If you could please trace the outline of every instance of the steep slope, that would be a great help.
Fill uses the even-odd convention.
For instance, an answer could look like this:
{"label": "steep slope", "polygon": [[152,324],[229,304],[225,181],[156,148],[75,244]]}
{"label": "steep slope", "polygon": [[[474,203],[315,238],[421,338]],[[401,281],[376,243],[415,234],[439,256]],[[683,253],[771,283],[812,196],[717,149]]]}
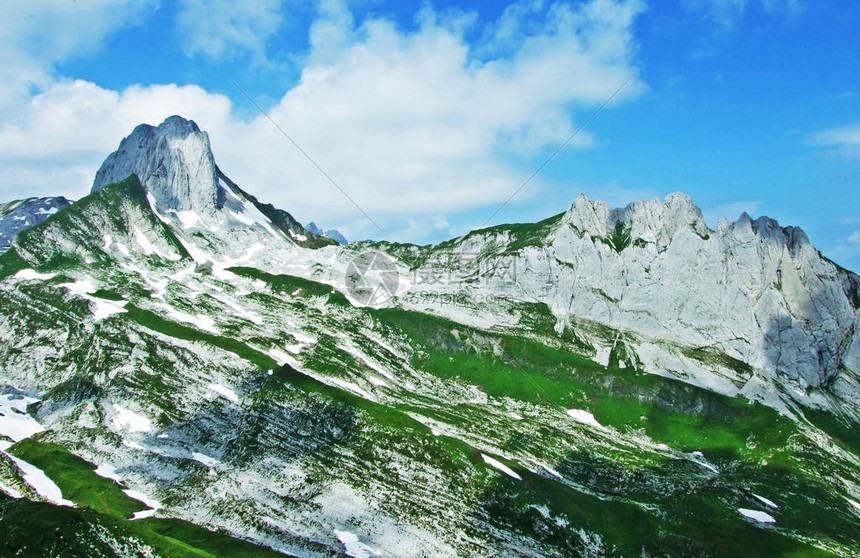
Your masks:
{"label": "steep slope", "polygon": [[71,202],[63,197],[46,197],[44,198],[28,198],[0,204],[0,253],[5,252],[11,244],[12,240],[17,233],[41,222],[47,217],[68,206]]}
{"label": "steep slope", "polygon": [[515,300],[531,300],[546,303],[556,317],[558,332],[586,324],[600,326],[578,328],[600,361],[621,360],[638,364],[650,372],[673,377],[731,395],[740,394],[787,412],[799,405],[819,407],[860,417],[858,372],[860,368],[860,288],[860,278],[830,262],[814,249],[800,229],[780,226],[766,217],[753,221],[745,214],[735,223],[722,222],[717,230],[709,230],[698,208],[684,194],[672,194],[664,201],[637,202],[621,210],[580,196],[566,213],[535,225],[502,226],[476,232],[438,246],[414,252],[414,269],[452,269],[451,261],[466,282],[432,281],[418,274],[413,289],[427,291],[453,304],[403,304],[453,317],[481,309],[458,305],[453,293],[498,293]]}
{"label": "steep slope", "polygon": [[140,125],[120,143],[119,149],[107,158],[97,173],[92,188],[94,193],[108,184],[121,181],[135,173],[152,199],[152,206],[162,220],[206,238],[204,243],[221,253],[235,258],[248,246],[258,242],[278,248],[283,244],[315,248],[336,243],[307,231],[287,213],[260,203],[227,178],[215,164],[207,133],[201,131],[194,122],[178,116],[171,116],[158,126]]}
{"label": "steep slope", "polygon": [[[75,521],[104,555],[128,555],[122,548],[168,556],[183,555],[169,541],[192,547],[187,555],[263,555],[263,551],[235,547],[239,538],[298,556],[366,555],[417,556],[735,556],[742,552],[765,556],[853,556],[860,550],[860,444],[851,421],[829,411],[816,412],[785,394],[767,403],[779,408],[792,404],[792,419],[769,407],[723,393],[717,379],[765,373],[716,347],[688,345],[698,323],[679,322],[677,339],[666,328],[649,338],[650,318],[626,329],[627,309],[606,316],[576,299],[613,284],[613,273],[645,261],[667,282],[675,249],[717,238],[717,232],[697,228],[682,198],[650,203],[620,220],[582,224],[569,212],[534,225],[499,226],[433,247],[360,244],[311,250],[298,247],[275,222],[289,214],[268,210],[218,173],[213,162],[214,187],[205,171],[201,188],[216,190],[216,205],[204,219],[209,196],[185,196],[181,186],[129,176],[98,188],[88,197],[17,236],[10,251],[0,257],[0,395],[0,491],[24,499],[0,499],[0,523],[19,529],[34,512],[25,499],[43,499],[21,462],[40,470],[76,508],[54,506],[38,515],[62,525]],[[399,293],[387,308],[362,307],[354,301],[355,261],[378,250],[389,253],[401,274]],[[179,142],[148,135],[167,150],[135,141],[138,153],[163,162],[127,160],[131,171],[185,164],[181,152],[198,133],[185,125]],[[669,367],[646,359],[648,342],[676,358]],[[814,392],[831,390],[851,374],[846,366]],[[653,227],[633,231],[636,220],[650,211]],[[593,264],[593,275],[558,262]],[[176,177],[192,176],[191,167],[170,171]],[[516,264],[515,282],[506,263]]]}

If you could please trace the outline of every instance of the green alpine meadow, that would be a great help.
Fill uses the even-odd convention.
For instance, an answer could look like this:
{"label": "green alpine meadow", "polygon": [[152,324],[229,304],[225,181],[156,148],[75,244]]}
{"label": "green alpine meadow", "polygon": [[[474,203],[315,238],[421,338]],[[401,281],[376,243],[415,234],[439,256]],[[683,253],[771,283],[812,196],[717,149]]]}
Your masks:
{"label": "green alpine meadow", "polygon": [[534,224],[497,225],[429,246],[369,240],[344,244],[305,228],[288,213],[258,200],[229,179],[216,164],[206,132],[185,117],[173,116],[157,126],[139,125],[102,164],[89,194],[17,233],[0,259],[0,550],[2,556],[269,557],[387,556],[852,557],[860,552],[860,278],[823,257],[798,228],[746,216],[711,229],[691,199],[680,193],[618,209],[580,195],[562,213]]}

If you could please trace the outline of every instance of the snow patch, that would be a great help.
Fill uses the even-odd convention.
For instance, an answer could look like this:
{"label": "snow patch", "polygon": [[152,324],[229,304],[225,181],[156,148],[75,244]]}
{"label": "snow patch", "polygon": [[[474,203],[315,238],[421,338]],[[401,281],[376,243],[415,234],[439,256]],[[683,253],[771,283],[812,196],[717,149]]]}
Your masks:
{"label": "snow patch", "polygon": [[373,385],[377,387],[389,387],[387,383],[384,381],[380,379],[373,376],[368,376],[367,380]]}
{"label": "snow patch", "polygon": [[588,425],[603,431],[607,431],[607,429],[596,420],[593,414],[585,410],[573,409],[567,410],[567,414],[576,421],[583,424]]}
{"label": "snow patch", "polygon": [[289,345],[285,345],[285,350],[290,353],[294,355],[298,355],[305,346],[306,345],[300,344],[291,344]]}
{"label": "snow patch", "polygon": [[132,517],[132,520],[138,520],[153,516],[158,510],[163,509],[163,507],[161,503],[136,490],[128,489],[122,490],[128,497],[141,502],[150,508],[149,510],[135,512]]}
{"label": "snow patch", "polygon": [[246,319],[257,325],[261,325],[263,321],[262,317],[255,313],[248,310],[242,306],[237,301],[226,295],[222,295],[212,294],[213,298],[223,303],[232,309],[239,318]]}
{"label": "snow patch", "polygon": [[352,392],[364,398],[373,401],[375,400],[367,392],[357,385],[351,382],[339,379],[339,378],[326,377],[323,379],[337,386]]}
{"label": "snow patch", "polygon": [[[181,235],[177,235],[177,238],[183,247],[197,264],[202,264],[212,260],[205,252],[189,242],[183,239]],[[214,270],[213,268],[213,275],[215,275]]]}
{"label": "snow patch", "polygon": [[747,509],[743,508],[738,508],[738,512],[742,514],[743,516],[761,523],[776,523],[776,519],[768,513],[756,510]]}
{"label": "snow patch", "polygon": [[0,433],[11,439],[15,442],[22,440],[46,429],[27,413],[27,406],[40,400],[27,397],[8,394],[0,397]]}
{"label": "snow patch", "polygon": [[369,546],[359,541],[358,536],[351,532],[335,530],[334,532],[345,548],[345,553],[352,558],[370,558],[373,556],[381,556],[381,554]]}
{"label": "snow patch", "polygon": [[200,216],[195,212],[191,210],[182,211],[170,210],[168,212],[174,214],[177,218],[182,229],[185,230],[196,227],[201,228],[203,227],[203,222]]}
{"label": "snow patch", "polygon": [[612,347],[606,346],[608,347],[596,346],[596,354],[594,359],[596,363],[600,364],[601,366],[608,367],[612,349]]}
{"label": "snow patch", "polygon": [[85,295],[93,293],[97,291],[97,288],[91,279],[87,278],[85,279],[81,279],[73,283],[64,283],[58,286],[65,288],[72,293],[79,295]]}
{"label": "snow patch", "polygon": [[148,256],[154,254],[162,258],[172,261],[177,261],[181,259],[181,256],[173,251],[163,252],[149,240],[137,226],[133,224],[133,231],[135,239],[144,254]]}
{"label": "snow patch", "polygon": [[718,468],[708,462],[701,451],[695,451],[691,454],[693,458],[692,461],[700,466],[718,474],[720,472]]}
{"label": "snow patch", "polygon": [[538,461],[531,459],[531,462],[543,469],[551,475],[563,480],[563,476],[559,472],[552,468]]}
{"label": "snow patch", "polygon": [[151,432],[152,428],[150,419],[144,416],[122,407],[116,404],[112,405],[117,414],[112,420],[112,423],[116,429],[120,430],[124,428],[130,433],[137,432]]}
{"label": "snow patch", "polygon": [[778,509],[779,507],[777,504],[770,500],[762,496],[753,493],[753,496],[768,506],[775,509]]}
{"label": "snow patch", "polygon": [[0,491],[11,497],[15,499],[20,499],[24,496],[16,489],[11,487],[0,481]]}
{"label": "snow patch", "polygon": [[98,322],[110,316],[127,312],[125,307],[129,301],[114,301],[92,297],[87,297],[89,301],[95,304],[95,308],[93,311],[93,317],[95,322]]}
{"label": "snow patch", "polygon": [[94,305],[93,312],[94,321],[98,322],[112,315],[127,312],[125,308],[128,302],[124,300],[120,301],[107,300],[90,295],[98,290],[94,282],[89,278],[85,278],[72,283],[66,283],[59,285],[74,294],[86,300]]}
{"label": "snow patch", "polygon": [[32,269],[22,269],[15,274],[13,278],[24,280],[47,280],[52,278],[56,276],[56,273],[44,273],[46,274],[39,273]]}
{"label": "snow patch", "polygon": [[198,452],[191,452],[192,459],[208,467],[213,467],[221,463],[220,461],[205,454]]}
{"label": "snow patch", "polygon": [[117,473],[115,467],[109,464],[101,464],[94,470],[95,474],[108,479],[113,480],[118,483],[121,483],[122,481],[121,477]]}
{"label": "snow patch", "polygon": [[485,463],[495,468],[509,476],[517,480],[522,480],[521,476],[511,469],[499,461],[487,455],[482,453],[481,455]]}
{"label": "snow patch", "polygon": [[283,366],[285,364],[290,364],[296,361],[286,353],[278,349],[271,348],[266,353],[271,357],[277,362],[279,366]]}
{"label": "snow patch", "polygon": [[9,454],[3,451],[17,466],[22,471],[24,481],[28,484],[41,496],[53,504],[62,506],[75,507],[74,503],[64,498],[60,489],[42,470],[23,460]]}
{"label": "snow patch", "polygon": [[242,211],[240,212],[228,211],[228,214],[235,220],[243,224],[250,226],[259,226],[263,228],[280,241],[283,237],[277,234],[270,221],[258,208],[248,201],[244,201]]}
{"label": "snow patch", "polygon": [[239,396],[232,390],[222,385],[218,384],[210,384],[207,386],[210,390],[214,391],[226,399],[234,403],[239,403]]}
{"label": "snow patch", "polygon": [[183,312],[163,303],[160,303],[155,305],[165,311],[170,318],[181,322],[188,323],[195,326],[199,329],[215,334],[219,333],[214,325],[215,321],[208,316],[201,314],[194,315]]}

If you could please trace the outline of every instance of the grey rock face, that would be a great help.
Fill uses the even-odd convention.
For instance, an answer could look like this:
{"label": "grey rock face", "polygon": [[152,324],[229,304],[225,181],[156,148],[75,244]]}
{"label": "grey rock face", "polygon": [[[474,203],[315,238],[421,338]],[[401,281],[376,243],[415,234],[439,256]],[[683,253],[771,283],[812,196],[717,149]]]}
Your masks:
{"label": "grey rock face", "polygon": [[[709,230],[700,211],[686,195],[675,193],[664,200],[639,201],[619,210],[581,195],[542,242],[515,251],[517,279],[513,288],[518,299],[546,301],[560,320],[587,319],[636,336],[640,358],[652,372],[671,371],[673,358],[664,343],[718,351],[753,367],[753,376],[731,373],[720,392],[751,390],[760,380],[803,398],[814,397],[814,389],[836,382],[843,368],[857,372],[860,361],[858,276],[833,264],[817,251],[800,228],[782,227],[767,216],[754,220],[744,213],[736,223],[722,222],[716,230]],[[461,250],[481,251],[494,240],[477,238],[464,241]],[[704,370],[701,378],[686,378],[698,384],[714,386]],[[501,291],[505,286],[490,284],[489,288]]]}
{"label": "grey rock face", "polygon": [[0,204],[0,253],[6,252],[16,234],[42,222],[48,217],[73,203],[64,197],[45,197],[43,198],[28,198]]}
{"label": "grey rock face", "polygon": [[108,184],[121,181],[131,174],[137,174],[142,184],[154,198],[159,211],[192,211],[205,218],[214,214],[219,207],[219,188],[216,168],[207,133],[201,131],[195,123],[178,116],[172,116],[156,127],[144,124],[137,127],[104,162],[97,173],[91,191],[96,191]]}
{"label": "grey rock face", "polygon": [[[478,231],[438,250],[514,257],[517,276],[514,286],[488,278],[479,289],[521,300],[547,303],[561,326],[583,319],[622,332],[643,368],[725,393],[741,393],[773,404],[794,397],[808,403],[817,397],[817,388],[834,384],[845,394],[859,387],[845,384],[854,374],[840,374],[841,369],[860,373],[860,351],[858,305],[860,279],[822,257],[799,228],[782,226],[767,217],[754,220],[745,214],[735,223],[722,222],[715,231],[708,227],[700,211],[686,194],[674,193],[661,200],[639,201],[619,210],[581,195],[555,223],[526,242],[517,242],[505,231]],[[305,262],[300,269],[327,269],[332,283],[341,280],[344,262],[291,252],[292,247],[314,241],[314,233],[345,241],[311,223],[308,228],[274,219],[270,211],[225,178],[214,164],[207,135],[191,122],[174,116],[157,127],[139,126],[106,161],[97,175],[94,190],[136,172],[162,218],[175,219],[177,235],[192,228],[208,240],[198,248],[216,258],[227,255],[277,272],[281,261],[295,274],[297,257]],[[741,368],[691,361],[682,350],[705,351],[727,356]],[[614,341],[591,339],[598,353],[607,359]],[[438,311],[458,320],[462,311],[450,306]],[[256,245],[258,257],[245,256]],[[180,213],[189,211],[199,223]],[[185,243],[199,242],[187,236]],[[778,389],[781,396],[766,393]]]}
{"label": "grey rock face", "polygon": [[215,164],[207,133],[200,130],[196,123],[178,116],[171,116],[158,126],[140,125],[122,141],[118,149],[107,158],[97,173],[92,190],[97,191],[109,184],[121,181],[134,174],[138,176],[153,209],[162,221],[168,222],[182,230],[193,230],[204,238],[208,251],[236,258],[245,254],[249,246],[261,245],[272,249],[295,245],[314,248],[335,243],[307,231],[289,214],[261,202],[231,181]]}

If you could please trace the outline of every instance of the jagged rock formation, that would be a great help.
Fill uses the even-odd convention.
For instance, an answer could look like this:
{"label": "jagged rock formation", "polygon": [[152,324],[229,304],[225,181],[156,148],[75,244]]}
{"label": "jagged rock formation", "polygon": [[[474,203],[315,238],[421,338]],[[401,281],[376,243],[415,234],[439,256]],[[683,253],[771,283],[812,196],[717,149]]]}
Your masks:
{"label": "jagged rock formation", "polygon": [[174,115],[156,127],[144,124],[140,125],[120,143],[119,149],[108,157],[97,172],[92,189],[94,193],[108,184],[119,182],[135,173],[156,201],[156,209],[162,212],[194,212],[205,219],[213,219],[217,211],[224,206],[224,195],[218,183],[218,176],[207,133],[200,131],[195,122]]}
{"label": "jagged rock formation", "polygon": [[[191,122],[173,117],[158,127],[138,127],[100,169],[92,194],[18,235],[0,261],[0,527],[12,535],[0,541],[0,553],[53,554],[58,536],[100,555],[275,555],[262,547],[303,556],[360,555],[425,556],[617,556],[856,555],[860,544],[860,456],[856,334],[858,278],[821,257],[800,230],[746,217],[710,230],[689,198],[679,194],[618,209],[581,197],[566,212],[536,224],[501,225],[428,247],[383,243],[340,246],[303,228],[287,213],[263,203],[231,181],[215,166],[206,135]],[[385,307],[361,307],[349,287],[374,276],[354,262],[385,252],[400,277],[399,289]]]}
{"label": "jagged rock formation", "polygon": [[[441,260],[459,253],[509,259],[516,278],[487,276],[479,288],[491,292],[503,292],[518,300],[537,300],[547,304],[559,320],[559,329],[582,319],[606,326],[621,334],[613,339],[590,339],[596,348],[625,346],[630,358],[654,373],[670,375],[729,394],[741,393],[782,409],[781,398],[828,406],[847,404],[857,417],[860,409],[854,402],[860,370],[860,323],[858,277],[828,261],[813,246],[798,227],[781,227],[767,216],[753,221],[745,213],[736,223],[722,222],[716,230],[709,230],[700,211],[686,195],[674,193],[661,200],[635,202],[622,209],[611,209],[607,204],[580,196],[564,214],[524,230],[503,226],[475,232],[435,249],[432,257]],[[684,355],[703,351],[730,357],[698,363]],[[838,385],[838,402],[827,401],[817,389],[826,385]],[[453,315],[449,306],[439,308],[440,313]],[[445,286],[427,286],[444,292]]]}
{"label": "jagged rock formation", "polygon": [[46,197],[42,198],[28,198],[0,204],[0,254],[6,251],[17,233],[42,222],[49,216],[71,204],[65,197]]}
{"label": "jagged rock formation", "polygon": [[96,192],[108,184],[120,182],[132,174],[137,175],[152,201],[153,208],[161,217],[185,230],[193,230],[208,239],[208,245],[225,256],[238,257],[251,245],[280,245],[282,240],[301,246],[314,248],[334,243],[305,229],[292,216],[267,204],[262,204],[241,189],[216,166],[207,133],[200,130],[195,122],[173,115],[157,127],[144,124],[137,127],[104,162],[95,177],[91,192]]}

